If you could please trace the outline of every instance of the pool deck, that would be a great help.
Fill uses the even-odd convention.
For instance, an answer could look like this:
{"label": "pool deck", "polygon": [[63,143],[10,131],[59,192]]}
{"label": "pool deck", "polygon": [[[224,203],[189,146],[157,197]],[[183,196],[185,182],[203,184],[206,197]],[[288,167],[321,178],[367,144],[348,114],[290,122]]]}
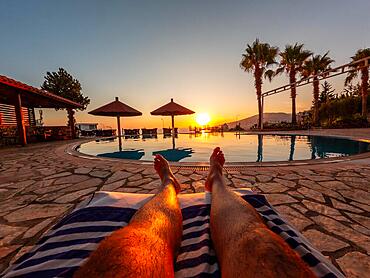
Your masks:
{"label": "pool deck", "polygon": [[[71,147],[82,141],[65,141],[30,145],[26,147],[12,147],[0,150],[0,271],[32,247],[46,230],[71,210],[82,200],[90,196],[93,192],[101,190],[122,192],[151,193],[155,192],[160,182],[151,164],[140,164],[111,159],[103,160],[69,154]],[[263,193],[279,212],[318,248],[326,256],[349,277],[364,277],[370,268],[370,153],[331,163],[316,163],[302,165],[291,163],[284,166],[278,163],[263,164],[264,167],[249,165],[245,167],[229,167],[226,176],[227,184],[232,187],[249,187],[258,192]],[[182,193],[203,192],[207,172],[205,167],[175,167],[175,174],[183,185]],[[291,132],[274,132],[275,134],[332,135],[355,139],[370,140],[370,129],[339,129]]]}

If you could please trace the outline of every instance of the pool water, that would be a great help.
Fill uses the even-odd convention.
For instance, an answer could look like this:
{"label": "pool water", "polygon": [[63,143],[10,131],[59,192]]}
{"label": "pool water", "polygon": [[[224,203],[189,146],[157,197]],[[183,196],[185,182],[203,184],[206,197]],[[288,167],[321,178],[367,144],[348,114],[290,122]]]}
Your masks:
{"label": "pool water", "polygon": [[164,138],[160,133],[157,138],[122,138],[122,151],[119,151],[118,143],[118,139],[102,140],[94,141],[82,144],[79,148],[79,151],[86,154],[98,156],[140,160],[153,160],[153,155],[159,153],[166,157],[169,161],[193,162],[202,162],[209,161],[209,157],[213,149],[218,146],[222,148],[227,162],[243,162],[284,161],[314,159],[347,156],[366,152],[370,150],[370,145],[369,143],[340,138],[316,136],[277,135],[238,134],[226,132],[222,133],[179,134],[175,141],[175,148],[172,147],[172,138],[168,137]]}

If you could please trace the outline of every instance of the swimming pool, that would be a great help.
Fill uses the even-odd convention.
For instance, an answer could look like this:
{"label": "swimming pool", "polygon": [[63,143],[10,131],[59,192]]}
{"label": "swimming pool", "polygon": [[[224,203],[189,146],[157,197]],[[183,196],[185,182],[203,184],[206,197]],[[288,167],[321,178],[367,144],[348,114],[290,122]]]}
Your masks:
{"label": "swimming pool", "polygon": [[296,160],[317,159],[346,156],[363,153],[370,150],[370,145],[369,143],[334,137],[312,136],[302,135],[274,135],[238,134],[226,132],[223,133],[179,134],[175,141],[176,145],[175,149],[172,148],[172,137],[164,137],[159,134],[157,138],[122,138],[122,152],[119,151],[117,139],[101,140],[92,141],[81,145],[78,149],[79,152],[96,156],[140,160],[153,160],[153,155],[159,153],[166,157],[169,161],[192,162],[205,162],[209,160],[210,154],[214,147],[219,146],[223,149],[225,156],[227,162],[236,162],[289,161]]}

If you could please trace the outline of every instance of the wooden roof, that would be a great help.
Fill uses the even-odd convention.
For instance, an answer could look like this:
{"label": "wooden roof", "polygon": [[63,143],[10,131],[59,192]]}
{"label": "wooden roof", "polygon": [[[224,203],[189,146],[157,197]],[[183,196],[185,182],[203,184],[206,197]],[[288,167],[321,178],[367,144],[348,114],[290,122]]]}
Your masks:
{"label": "wooden roof", "polygon": [[18,93],[22,94],[21,95],[22,101],[22,106],[25,107],[36,108],[40,107],[45,108],[83,108],[80,104],[65,98],[59,96],[45,90],[40,89],[26,84],[2,75],[0,75],[0,103],[12,105],[14,104]]}

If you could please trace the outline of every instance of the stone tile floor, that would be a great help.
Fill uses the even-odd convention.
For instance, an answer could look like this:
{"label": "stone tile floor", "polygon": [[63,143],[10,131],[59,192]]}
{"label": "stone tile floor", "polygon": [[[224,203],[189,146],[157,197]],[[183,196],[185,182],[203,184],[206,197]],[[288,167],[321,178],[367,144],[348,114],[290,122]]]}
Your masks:
{"label": "stone tile floor", "polygon": [[[115,161],[90,160],[69,155],[65,151],[67,142],[53,142],[0,150],[0,271],[32,247],[45,231],[82,200],[98,190],[123,192],[150,193],[156,192],[159,181],[151,165],[133,165],[127,162]],[[370,269],[370,158],[339,163],[278,167],[246,167],[238,171],[229,171],[226,175],[227,184],[232,187],[249,187],[258,192],[265,194],[267,198],[285,218],[307,237],[315,246],[349,277],[364,277]],[[178,168],[175,172],[177,177],[183,185],[182,193],[203,192],[207,172]],[[361,130],[360,137],[370,139],[370,130]]]}

